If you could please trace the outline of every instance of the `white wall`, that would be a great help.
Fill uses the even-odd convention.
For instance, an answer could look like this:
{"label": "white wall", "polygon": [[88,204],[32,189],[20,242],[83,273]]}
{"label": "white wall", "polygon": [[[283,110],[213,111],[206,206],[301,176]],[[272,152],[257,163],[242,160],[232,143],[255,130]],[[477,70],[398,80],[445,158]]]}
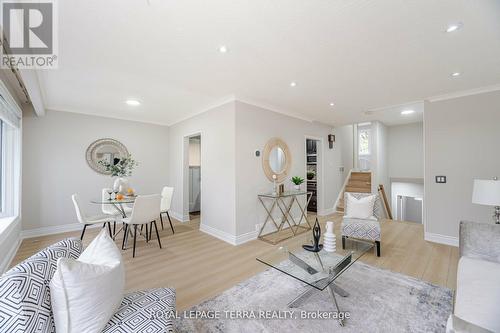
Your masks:
{"label": "white wall", "polygon": [[423,145],[423,122],[393,126],[388,127],[388,170],[390,178],[419,178],[423,179],[424,172]]}
{"label": "white wall", "polygon": [[377,193],[379,184],[384,185],[387,197],[391,198],[388,168],[388,131],[386,126],[382,123],[378,121],[372,122],[372,146],[373,148],[371,153],[372,175],[372,192]]}
{"label": "white wall", "polygon": [[339,127],[335,128],[336,141],[334,145],[335,149],[339,149],[341,156],[341,166],[344,167],[344,170],[342,182],[343,182],[349,173],[350,170],[354,168],[354,132],[353,125],[346,125]]}
{"label": "white wall", "polygon": [[[328,149],[327,135],[335,133],[331,127],[321,124],[304,121],[241,102],[236,102],[236,215],[237,219],[236,232],[238,236],[254,232],[257,224],[263,223],[265,218],[265,212],[257,198],[257,194],[272,192],[272,183],[265,176],[262,166],[262,157],[255,157],[255,150],[262,151],[267,141],[274,137],[278,137],[285,141],[289,147],[292,158],[290,177],[296,175],[305,177],[305,142],[306,136],[316,137],[322,139],[323,152],[322,173],[323,182],[319,186],[319,213],[325,213],[333,211],[335,201],[342,184],[342,175],[339,171],[339,167],[342,166],[340,142],[336,142],[333,149]],[[289,190],[292,186],[290,181],[286,179],[285,185]]]}
{"label": "white wall", "polygon": [[[493,208],[472,204],[471,199],[474,178],[489,179],[495,176],[500,176],[500,154],[498,154],[500,139],[500,91],[481,94],[425,104],[424,136],[425,140],[425,214],[426,238],[457,242],[459,220],[473,220],[483,222],[492,223]],[[447,175],[447,184],[435,184],[435,175]]]}
{"label": "white wall", "polygon": [[44,117],[24,116],[23,121],[23,194],[22,223],[24,232],[31,235],[49,230],[63,230],[62,226],[77,223],[74,209],[71,199],[73,193],[79,193],[83,204],[83,208],[88,214],[99,213],[100,206],[90,203],[90,200],[100,198],[102,188],[111,186],[113,181],[111,177],[96,173],[87,164],[85,156],[87,146],[97,139],[109,137],[116,139],[124,144],[132,155],[139,163],[130,180],[131,186],[139,193],[160,193],[162,186],[168,185],[168,128],[163,126],[64,112],[48,111]]}
{"label": "white wall", "polygon": [[173,125],[169,129],[169,162],[170,178],[175,189],[175,193],[172,205],[172,210],[175,215],[185,220],[189,219],[188,194],[188,177],[185,165],[187,152],[186,137],[201,132],[201,229],[216,234],[222,238],[235,234],[235,102],[229,102],[223,105]]}

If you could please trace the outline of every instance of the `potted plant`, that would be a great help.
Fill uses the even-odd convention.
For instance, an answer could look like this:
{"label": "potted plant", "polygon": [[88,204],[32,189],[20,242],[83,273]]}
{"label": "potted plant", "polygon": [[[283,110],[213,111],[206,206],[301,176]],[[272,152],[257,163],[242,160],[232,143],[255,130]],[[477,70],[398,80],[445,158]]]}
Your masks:
{"label": "potted plant", "polygon": [[303,177],[295,176],[291,178],[292,183],[296,186],[293,187],[297,190],[300,190],[300,186],[304,181]]}
{"label": "potted plant", "polygon": [[103,160],[97,162],[104,167],[107,172],[110,172],[111,177],[117,177],[114,182],[113,189],[120,192],[122,194],[127,194],[129,187],[129,182],[127,178],[131,176],[133,169],[139,164],[129,155],[119,160],[117,163],[113,164]]}
{"label": "potted plant", "polygon": [[314,171],[308,171],[307,174],[307,179],[309,180],[313,180],[315,176],[316,175]]}

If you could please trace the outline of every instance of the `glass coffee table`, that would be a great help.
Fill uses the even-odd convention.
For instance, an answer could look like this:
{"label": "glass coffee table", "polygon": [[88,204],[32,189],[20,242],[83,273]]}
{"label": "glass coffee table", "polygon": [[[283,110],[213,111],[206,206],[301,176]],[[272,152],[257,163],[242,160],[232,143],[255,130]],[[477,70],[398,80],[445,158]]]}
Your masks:
{"label": "glass coffee table", "polygon": [[[301,235],[272,250],[256,258],[260,262],[273,268],[282,273],[307,284],[306,290],[300,294],[288,304],[288,307],[293,308],[297,307],[314,294],[328,289],[337,313],[341,313],[335,295],[337,294],[343,297],[348,297],[349,293],[335,284],[335,280],[346,271],[360,258],[375,246],[371,243],[359,240],[351,239],[347,242],[345,250],[338,246],[335,252],[327,252],[323,250],[316,253],[307,251],[302,248],[302,244],[312,244],[310,233],[309,235]],[[339,315],[339,322],[342,327],[344,322]]]}

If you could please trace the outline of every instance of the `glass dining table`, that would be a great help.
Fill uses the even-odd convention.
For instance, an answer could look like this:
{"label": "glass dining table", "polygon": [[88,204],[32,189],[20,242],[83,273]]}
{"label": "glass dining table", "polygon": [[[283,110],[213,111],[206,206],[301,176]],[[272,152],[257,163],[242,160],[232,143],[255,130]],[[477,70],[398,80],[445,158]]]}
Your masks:
{"label": "glass dining table", "polygon": [[[128,204],[132,204],[135,202],[136,196],[124,196],[123,199],[99,199],[91,200],[90,202],[94,204],[105,205],[112,205],[121,216],[122,218],[126,218],[127,216],[124,205]],[[115,221],[113,228],[113,239],[115,239],[118,234],[123,230],[123,224],[117,231],[116,228],[116,223]]]}

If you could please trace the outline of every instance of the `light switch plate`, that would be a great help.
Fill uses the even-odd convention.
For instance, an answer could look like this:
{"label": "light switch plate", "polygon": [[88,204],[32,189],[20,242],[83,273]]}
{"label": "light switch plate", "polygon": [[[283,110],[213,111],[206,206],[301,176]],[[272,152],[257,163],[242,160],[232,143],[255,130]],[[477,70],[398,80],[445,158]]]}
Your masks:
{"label": "light switch plate", "polygon": [[446,176],[436,176],[435,178],[435,182],[438,183],[443,184],[441,183],[446,183],[447,181]]}

